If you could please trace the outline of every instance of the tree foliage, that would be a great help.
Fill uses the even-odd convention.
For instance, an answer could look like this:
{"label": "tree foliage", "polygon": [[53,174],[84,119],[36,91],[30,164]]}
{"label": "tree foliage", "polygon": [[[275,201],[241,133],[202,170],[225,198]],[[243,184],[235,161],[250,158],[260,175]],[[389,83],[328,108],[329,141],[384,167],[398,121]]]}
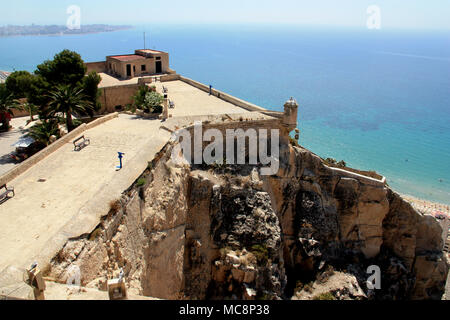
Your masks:
{"label": "tree foliage", "polygon": [[78,88],[67,85],[60,85],[54,90],[49,93],[49,102],[47,106],[47,115],[51,117],[55,117],[57,113],[61,113],[65,114],[66,118],[66,123],[68,131],[70,131],[74,128],[73,123],[72,117],[72,113],[83,114],[90,112],[94,107],[87,97],[83,92],[83,89]]}
{"label": "tree foliage", "polygon": [[53,60],[48,60],[37,66],[35,74],[41,77],[47,83],[53,86],[62,85],[66,85],[79,86],[85,75],[87,70],[81,57],[78,53],[68,50],[63,50],[63,51],[55,55]]}
{"label": "tree foliage", "polygon": [[35,81],[35,76],[27,71],[16,71],[11,74],[6,80],[6,86],[10,93],[12,93],[15,99],[28,98],[32,94]]}
{"label": "tree foliage", "polygon": [[91,72],[86,76],[86,67],[80,55],[74,51],[64,50],[54,56],[53,60],[48,60],[37,66],[36,71],[32,74],[26,71],[18,71],[11,74],[4,85],[0,89],[0,121],[6,122],[7,118],[9,127],[9,117],[12,113],[11,109],[18,107],[17,99],[27,98],[26,102],[22,102],[22,109],[27,111],[30,115],[30,120],[33,120],[33,114],[38,113],[40,120],[54,120],[57,114],[62,112],[65,116],[67,127],[70,132],[74,126],[72,118],[72,112],[81,115],[89,115],[93,116],[94,112],[100,110],[101,106],[99,100],[100,92],[97,88],[102,78],[95,72]]}
{"label": "tree foliage", "polygon": [[99,111],[101,108],[101,103],[99,102],[100,92],[98,88],[98,86],[101,81],[101,77],[96,73],[98,72],[93,71],[83,78],[82,82],[82,86],[84,93],[89,101],[90,101],[93,107],[92,109],[89,109],[89,115],[93,117],[93,111]]}
{"label": "tree foliage", "polygon": [[134,96],[133,98],[134,102],[134,106],[138,108],[142,108],[143,104],[144,105],[146,94],[150,92],[150,90],[148,86],[143,85],[139,87],[138,91]]}
{"label": "tree foliage", "polygon": [[9,128],[9,124],[11,117],[13,113],[12,109],[17,107],[18,105],[17,101],[14,98],[14,94],[9,91],[4,83],[0,85],[0,121],[2,124],[1,129],[4,130],[8,130]]}
{"label": "tree foliage", "polygon": [[[44,106],[49,103],[49,92],[54,90],[57,86],[64,85],[75,87],[82,87],[82,83],[87,69],[81,57],[78,53],[68,50],[63,50],[63,51],[55,55],[53,60],[48,60],[37,66],[37,70],[35,72],[36,77],[32,87],[29,101],[35,105]],[[38,113],[42,117],[47,117],[46,113],[42,110]]]}
{"label": "tree foliage", "polygon": [[34,115],[37,113],[38,109],[34,104],[27,102],[25,102],[19,107],[23,110],[27,112],[30,116],[30,122],[34,121]]}
{"label": "tree foliage", "polygon": [[38,142],[47,146],[49,145],[51,136],[56,136],[58,139],[60,135],[59,131],[58,122],[55,120],[47,120],[40,123],[39,123],[30,128],[28,134],[26,135],[32,138],[37,142]]}

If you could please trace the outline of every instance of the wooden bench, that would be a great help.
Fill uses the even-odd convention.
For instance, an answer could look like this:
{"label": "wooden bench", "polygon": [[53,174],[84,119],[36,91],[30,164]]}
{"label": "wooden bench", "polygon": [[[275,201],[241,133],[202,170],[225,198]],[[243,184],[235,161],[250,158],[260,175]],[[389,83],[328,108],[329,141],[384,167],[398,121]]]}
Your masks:
{"label": "wooden bench", "polygon": [[79,151],[83,149],[85,147],[89,145],[90,145],[90,139],[85,138],[85,136],[84,135],[73,141],[74,147],[74,151]]}
{"label": "wooden bench", "polygon": [[169,100],[169,108],[173,108],[171,109],[175,108],[175,103],[173,101]]}
{"label": "wooden bench", "polygon": [[10,187],[9,189],[6,184],[0,187],[0,203],[9,199],[15,196],[14,188]]}

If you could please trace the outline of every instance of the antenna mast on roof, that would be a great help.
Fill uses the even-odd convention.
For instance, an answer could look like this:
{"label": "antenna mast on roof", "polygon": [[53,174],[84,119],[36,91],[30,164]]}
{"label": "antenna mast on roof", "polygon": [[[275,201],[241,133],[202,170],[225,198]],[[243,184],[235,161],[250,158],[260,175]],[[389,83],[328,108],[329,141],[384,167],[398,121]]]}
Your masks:
{"label": "antenna mast on roof", "polygon": [[146,49],[146,36],[145,35],[146,35],[144,31],[144,50]]}

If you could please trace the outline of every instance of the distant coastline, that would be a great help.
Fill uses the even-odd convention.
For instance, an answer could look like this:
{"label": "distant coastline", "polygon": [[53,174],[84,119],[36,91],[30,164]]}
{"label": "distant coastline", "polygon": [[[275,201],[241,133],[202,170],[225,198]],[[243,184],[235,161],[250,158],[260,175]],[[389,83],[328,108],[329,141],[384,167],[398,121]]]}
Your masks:
{"label": "distant coastline", "polygon": [[52,36],[63,35],[78,35],[98,33],[109,32],[113,32],[123,30],[132,29],[134,26],[126,25],[108,25],[102,24],[82,25],[80,29],[70,29],[66,26],[60,25],[33,25],[26,26],[12,25],[0,26],[0,37],[28,36],[39,36],[48,35]]}

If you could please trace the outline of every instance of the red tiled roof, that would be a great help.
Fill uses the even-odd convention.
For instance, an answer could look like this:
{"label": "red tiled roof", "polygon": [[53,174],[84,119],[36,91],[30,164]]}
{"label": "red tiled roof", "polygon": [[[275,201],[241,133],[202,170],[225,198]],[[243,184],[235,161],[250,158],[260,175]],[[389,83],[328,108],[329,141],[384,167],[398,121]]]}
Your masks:
{"label": "red tiled roof", "polygon": [[138,55],[120,55],[118,56],[111,56],[110,58],[116,59],[120,61],[129,61],[140,60],[144,60],[145,58],[145,57]]}

